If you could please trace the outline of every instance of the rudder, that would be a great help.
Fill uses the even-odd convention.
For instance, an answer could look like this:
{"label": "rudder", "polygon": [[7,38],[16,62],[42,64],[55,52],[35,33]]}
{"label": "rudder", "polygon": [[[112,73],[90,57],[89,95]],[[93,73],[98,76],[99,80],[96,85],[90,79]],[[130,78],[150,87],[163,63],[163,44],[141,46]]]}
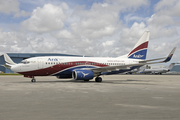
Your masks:
{"label": "rudder", "polygon": [[129,58],[136,59],[146,59],[146,57],[148,45],[150,33],[149,31],[145,31],[139,40],[134,47],[129,53],[127,57]]}

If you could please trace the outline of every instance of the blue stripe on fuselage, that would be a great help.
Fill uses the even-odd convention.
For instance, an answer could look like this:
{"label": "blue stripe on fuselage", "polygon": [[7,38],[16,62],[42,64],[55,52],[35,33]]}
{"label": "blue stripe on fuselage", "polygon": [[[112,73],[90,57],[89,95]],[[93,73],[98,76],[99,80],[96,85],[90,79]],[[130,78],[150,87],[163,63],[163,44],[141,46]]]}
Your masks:
{"label": "blue stripe on fuselage", "polygon": [[76,69],[91,68],[96,68],[96,66],[89,66],[85,65],[87,66],[76,66],[68,68],[59,72],[55,74],[52,75],[54,76],[58,76],[66,74],[67,75],[71,75],[72,77],[72,71],[74,71]]}
{"label": "blue stripe on fuselage", "polygon": [[[96,66],[76,66],[74,67],[68,68],[65,70],[63,70],[55,74],[52,75],[55,76],[59,76],[66,75],[68,78],[68,75],[70,79],[72,76],[72,71],[77,69],[90,68],[96,68]],[[122,73],[133,70],[134,69],[141,67],[142,66],[135,66],[131,67],[131,68],[127,70],[128,69],[122,69],[118,71],[104,72],[101,73],[101,75],[109,75]]]}

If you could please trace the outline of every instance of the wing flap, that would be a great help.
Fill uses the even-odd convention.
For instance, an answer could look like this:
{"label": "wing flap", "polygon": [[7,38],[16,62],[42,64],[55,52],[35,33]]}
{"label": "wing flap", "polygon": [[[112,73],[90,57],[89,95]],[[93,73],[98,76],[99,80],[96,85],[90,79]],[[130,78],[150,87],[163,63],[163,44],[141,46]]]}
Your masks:
{"label": "wing flap", "polygon": [[88,70],[91,70],[96,73],[99,72],[105,72],[118,71],[121,69],[125,70],[124,69],[126,70],[131,68],[130,67],[125,65],[123,66],[112,66],[104,67],[92,68],[89,69],[88,67]]}

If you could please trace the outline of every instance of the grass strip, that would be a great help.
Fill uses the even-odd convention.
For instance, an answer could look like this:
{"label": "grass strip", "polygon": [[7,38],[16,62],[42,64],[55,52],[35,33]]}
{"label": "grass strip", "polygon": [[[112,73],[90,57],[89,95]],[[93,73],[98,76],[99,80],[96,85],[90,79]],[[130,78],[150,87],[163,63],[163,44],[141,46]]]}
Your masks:
{"label": "grass strip", "polygon": [[16,75],[14,76],[18,75],[22,75],[21,74],[13,73],[0,73],[0,75]]}

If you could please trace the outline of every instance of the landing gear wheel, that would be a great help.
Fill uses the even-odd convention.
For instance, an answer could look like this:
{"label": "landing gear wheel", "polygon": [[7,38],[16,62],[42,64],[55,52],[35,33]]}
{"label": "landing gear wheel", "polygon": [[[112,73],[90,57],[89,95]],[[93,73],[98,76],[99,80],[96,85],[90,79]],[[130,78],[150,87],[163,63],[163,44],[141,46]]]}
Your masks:
{"label": "landing gear wheel", "polygon": [[36,79],[34,78],[30,81],[32,82],[36,82]]}
{"label": "landing gear wheel", "polygon": [[95,80],[97,82],[102,82],[102,78],[100,77],[96,77]]}

